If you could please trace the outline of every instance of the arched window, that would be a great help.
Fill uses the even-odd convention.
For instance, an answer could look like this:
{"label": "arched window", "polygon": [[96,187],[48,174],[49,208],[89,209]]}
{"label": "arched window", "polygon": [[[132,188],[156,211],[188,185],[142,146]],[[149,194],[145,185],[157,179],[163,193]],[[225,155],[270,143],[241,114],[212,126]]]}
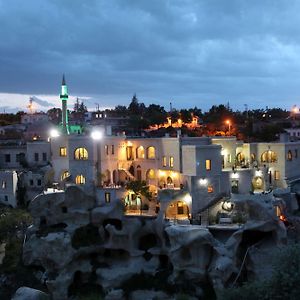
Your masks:
{"label": "arched window", "polygon": [[66,178],[70,176],[70,175],[69,171],[66,170],[62,172],[61,177],[61,181],[65,180]]}
{"label": "arched window", "polygon": [[153,169],[149,169],[146,174],[146,178],[149,179],[155,179],[155,170]]}
{"label": "arched window", "polygon": [[245,161],[245,155],[241,152],[240,151],[237,155],[237,162],[240,163],[244,163]]}
{"label": "arched window", "polygon": [[261,156],[261,162],[265,162],[270,163],[277,162],[277,154],[273,151],[269,150],[264,152],[263,152]]}
{"label": "arched window", "polygon": [[77,160],[87,160],[88,158],[88,150],[87,152],[86,148],[84,148],[80,147],[82,148],[77,148],[74,153],[74,158]]}
{"label": "arched window", "polygon": [[251,163],[252,163],[256,160],[256,156],[255,153],[252,153],[251,156]]}
{"label": "arched window", "polygon": [[79,185],[82,185],[86,183],[86,178],[81,174],[79,175],[77,175],[75,179],[75,183]]}
{"label": "arched window", "polygon": [[292,161],[292,152],[290,149],[287,154],[287,159],[288,161]]}
{"label": "arched window", "polygon": [[143,158],[141,159],[145,158],[145,151],[143,146],[139,146],[136,150],[136,157],[139,158]]}
{"label": "arched window", "polygon": [[155,147],[151,146],[147,148],[147,158],[150,159],[155,159],[156,155],[155,151]]}

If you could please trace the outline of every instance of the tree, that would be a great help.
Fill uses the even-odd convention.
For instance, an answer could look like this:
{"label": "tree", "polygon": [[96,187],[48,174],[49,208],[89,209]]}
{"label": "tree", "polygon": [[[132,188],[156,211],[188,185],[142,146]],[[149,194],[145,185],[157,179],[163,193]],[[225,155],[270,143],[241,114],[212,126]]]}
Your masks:
{"label": "tree", "polygon": [[126,185],[126,189],[130,191],[133,191],[136,195],[140,196],[144,196],[145,198],[150,199],[152,198],[152,194],[149,190],[149,186],[147,185],[146,181],[141,181],[135,180],[137,181],[129,181]]}

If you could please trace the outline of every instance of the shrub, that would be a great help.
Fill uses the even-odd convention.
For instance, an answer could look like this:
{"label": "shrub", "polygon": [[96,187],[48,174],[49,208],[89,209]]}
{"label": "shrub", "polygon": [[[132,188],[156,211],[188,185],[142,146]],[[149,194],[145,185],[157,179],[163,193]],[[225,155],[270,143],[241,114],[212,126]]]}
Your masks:
{"label": "shrub", "polygon": [[300,291],[300,245],[298,244],[288,246],[284,247],[277,251],[274,256],[273,271],[271,278],[269,280],[248,282],[242,286],[237,288],[231,288],[220,292],[222,300],[233,300],[237,299],[242,300],[249,300],[256,299],[271,300],[284,299],[295,300],[299,299]]}

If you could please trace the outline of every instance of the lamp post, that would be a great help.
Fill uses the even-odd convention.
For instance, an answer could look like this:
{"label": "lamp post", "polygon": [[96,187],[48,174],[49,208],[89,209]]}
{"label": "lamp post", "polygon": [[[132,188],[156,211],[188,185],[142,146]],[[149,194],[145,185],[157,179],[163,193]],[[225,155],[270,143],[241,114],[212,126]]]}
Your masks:
{"label": "lamp post", "polygon": [[230,120],[226,120],[226,124],[228,125],[228,132],[230,136],[231,123]]}

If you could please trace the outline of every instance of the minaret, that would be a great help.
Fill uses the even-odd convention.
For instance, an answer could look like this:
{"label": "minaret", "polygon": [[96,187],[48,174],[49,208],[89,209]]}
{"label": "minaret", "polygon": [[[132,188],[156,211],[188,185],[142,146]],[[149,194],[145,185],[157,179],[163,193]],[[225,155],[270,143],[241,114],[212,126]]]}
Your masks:
{"label": "minaret", "polygon": [[60,98],[62,102],[62,129],[64,134],[69,134],[68,116],[67,105],[68,95],[68,91],[67,86],[65,82],[65,77],[63,74],[62,82]]}

